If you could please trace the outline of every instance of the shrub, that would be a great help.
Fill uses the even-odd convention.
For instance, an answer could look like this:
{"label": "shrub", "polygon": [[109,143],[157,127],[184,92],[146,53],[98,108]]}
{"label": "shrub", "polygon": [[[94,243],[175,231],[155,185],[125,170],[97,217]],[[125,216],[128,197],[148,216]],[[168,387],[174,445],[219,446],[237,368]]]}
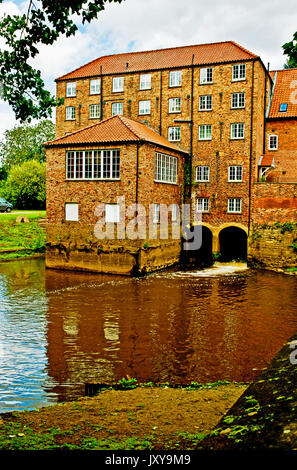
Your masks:
{"label": "shrub", "polygon": [[29,161],[25,162],[21,165],[16,165],[11,168],[6,182],[0,187],[0,195],[6,199],[19,209],[45,209],[45,201],[46,195],[45,186],[46,174],[45,163],[40,163],[34,159]]}

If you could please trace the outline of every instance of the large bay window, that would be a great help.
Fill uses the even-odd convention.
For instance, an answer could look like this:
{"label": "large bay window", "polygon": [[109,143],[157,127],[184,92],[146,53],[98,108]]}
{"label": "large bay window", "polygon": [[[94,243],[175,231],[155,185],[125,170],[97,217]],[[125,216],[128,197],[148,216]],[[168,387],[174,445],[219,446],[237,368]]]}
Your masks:
{"label": "large bay window", "polygon": [[66,156],[66,179],[79,179],[116,180],[120,179],[120,150],[87,150],[85,151],[67,151]]}

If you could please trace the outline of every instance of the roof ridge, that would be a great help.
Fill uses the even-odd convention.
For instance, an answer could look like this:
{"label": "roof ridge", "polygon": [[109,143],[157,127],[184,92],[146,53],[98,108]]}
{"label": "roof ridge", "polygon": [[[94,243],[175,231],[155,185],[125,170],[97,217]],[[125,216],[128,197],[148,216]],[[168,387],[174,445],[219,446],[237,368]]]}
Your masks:
{"label": "roof ridge", "polygon": [[50,141],[45,142],[44,145],[49,143],[68,138],[68,137],[73,135],[78,134],[81,132],[83,132],[90,128],[95,127],[115,117],[116,115],[115,116],[111,116],[101,121],[77,130],[73,132],[68,132],[64,135],[60,137],[58,137]]}
{"label": "roof ridge", "polygon": [[[139,136],[137,132],[133,128],[133,124],[127,123],[126,120],[134,122],[133,121],[134,120],[132,120],[121,115],[117,115],[120,119],[123,124],[139,139],[143,139],[145,140],[143,136]],[[145,125],[144,124],[139,122],[139,124]],[[135,122],[137,122],[138,121],[134,121]]]}
{"label": "roof ridge", "polygon": [[[123,57],[129,55],[138,55],[156,52],[178,50],[182,49],[199,47],[208,46],[213,46],[221,44],[232,44],[250,55],[255,58],[260,56],[254,54],[250,51],[237,43],[231,40],[226,41],[208,42],[209,43],[193,44],[180,46],[176,46],[157,49],[152,49],[146,50],[125,52],[119,53],[111,54],[100,56],[76,68],[70,72],[68,72],[57,78],[54,80],[60,80],[72,73],[76,72],[81,69],[87,66],[101,60],[99,59],[104,59],[112,57]],[[100,74],[98,71],[98,75]]]}
{"label": "roof ridge", "polygon": [[257,57],[258,57],[260,56],[253,53],[236,42],[231,40],[232,41],[227,41],[233,44],[237,47],[256,58]]}

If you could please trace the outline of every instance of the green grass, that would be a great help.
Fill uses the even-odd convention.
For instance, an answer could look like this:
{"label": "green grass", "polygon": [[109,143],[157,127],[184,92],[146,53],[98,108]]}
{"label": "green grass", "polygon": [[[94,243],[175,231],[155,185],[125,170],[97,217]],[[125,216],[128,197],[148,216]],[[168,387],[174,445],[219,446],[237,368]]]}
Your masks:
{"label": "green grass", "polygon": [[[24,215],[29,219],[29,223],[16,223],[15,220],[20,213],[15,211],[9,214],[0,214],[0,261],[16,259],[30,256],[37,253],[44,253],[45,249],[45,232],[39,224],[38,219],[45,216],[45,211],[25,211]],[[10,252],[6,252],[6,250],[11,250]]]}
{"label": "green grass", "polygon": [[46,211],[44,210],[35,211],[31,210],[13,210],[12,212],[8,213],[0,213],[0,222],[5,221],[15,221],[15,219],[19,216],[23,216],[28,218],[29,219],[35,219],[42,218],[46,216]]}

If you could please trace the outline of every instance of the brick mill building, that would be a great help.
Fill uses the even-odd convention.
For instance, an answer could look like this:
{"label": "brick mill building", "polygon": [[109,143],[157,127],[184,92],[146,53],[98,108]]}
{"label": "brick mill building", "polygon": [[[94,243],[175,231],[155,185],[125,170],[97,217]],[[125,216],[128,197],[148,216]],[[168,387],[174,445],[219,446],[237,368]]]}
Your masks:
{"label": "brick mill building", "polygon": [[[170,265],[177,261],[181,246],[177,241],[157,239],[104,241],[100,245],[90,230],[96,224],[95,209],[98,204],[116,205],[115,196],[122,195],[132,203],[180,205],[182,201],[191,203],[193,213],[202,213],[203,243],[200,253],[223,253],[225,258],[246,256],[247,239],[260,224],[296,220],[297,154],[297,98],[292,100],[292,83],[297,80],[297,69],[268,72],[260,57],[231,41],[225,42],[106,56],[99,58],[57,79],[57,97],[64,98],[64,105],[56,109],[56,140],[46,144],[48,172],[47,187],[47,215],[48,221],[47,266],[127,274],[138,271],[149,271]],[[95,159],[98,152],[115,152],[117,178],[94,172]],[[171,172],[172,158],[176,158],[176,181],[160,180],[156,177],[159,158],[163,160],[165,175]],[[259,246],[249,243],[249,258],[259,258]]]}

